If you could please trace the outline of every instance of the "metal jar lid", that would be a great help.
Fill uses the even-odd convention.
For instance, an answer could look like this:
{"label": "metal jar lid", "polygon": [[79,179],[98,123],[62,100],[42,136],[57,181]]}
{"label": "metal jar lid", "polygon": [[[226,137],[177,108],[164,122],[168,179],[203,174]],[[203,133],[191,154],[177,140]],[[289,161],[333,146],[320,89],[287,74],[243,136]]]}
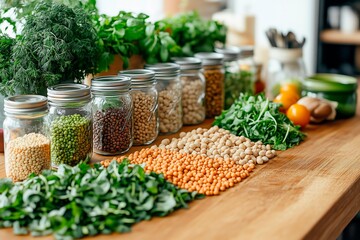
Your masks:
{"label": "metal jar lid", "polygon": [[61,105],[69,103],[80,102],[86,101],[87,102],[91,100],[90,87],[86,85],[80,84],[60,84],[48,88],[47,91],[48,98],[49,104],[57,105]]}
{"label": "metal jar lid", "polygon": [[239,58],[240,50],[238,47],[226,47],[224,48],[216,48],[215,51],[224,55],[224,61],[235,61]]}
{"label": "metal jar lid", "polygon": [[151,86],[156,84],[155,76],[155,72],[150,70],[142,69],[136,69],[132,70],[128,70],[120,71],[118,75],[121,76],[130,77],[131,79],[131,87],[138,87],[147,86]]}
{"label": "metal jar lid", "polygon": [[174,77],[179,76],[180,72],[180,67],[178,64],[172,63],[159,63],[155,64],[147,64],[145,65],[145,69],[147,69],[151,70],[155,72],[155,76],[157,79],[162,78]]}
{"label": "metal jar lid", "polygon": [[178,65],[180,65],[180,70],[197,70],[201,69],[201,60],[197,58],[191,57],[175,57],[170,59]]}
{"label": "metal jar lid", "polygon": [[5,98],[4,103],[4,110],[6,114],[15,115],[39,113],[43,112],[47,112],[48,109],[47,104],[47,98],[43,96],[37,95],[19,95],[17,96],[13,96]]}
{"label": "metal jar lid", "polygon": [[254,47],[252,46],[241,46],[243,47],[239,47],[240,52],[239,54],[239,58],[244,58],[253,57],[254,55]]}
{"label": "metal jar lid", "polygon": [[100,93],[115,92],[128,92],[131,86],[131,78],[126,76],[112,75],[108,75],[110,76],[104,76],[96,77],[92,79],[91,88],[92,93],[96,94]]}
{"label": "metal jar lid", "polygon": [[223,63],[224,55],[219,53],[211,52],[201,52],[195,54],[195,57],[201,59],[202,63],[202,65],[207,66],[216,65],[220,65]]}

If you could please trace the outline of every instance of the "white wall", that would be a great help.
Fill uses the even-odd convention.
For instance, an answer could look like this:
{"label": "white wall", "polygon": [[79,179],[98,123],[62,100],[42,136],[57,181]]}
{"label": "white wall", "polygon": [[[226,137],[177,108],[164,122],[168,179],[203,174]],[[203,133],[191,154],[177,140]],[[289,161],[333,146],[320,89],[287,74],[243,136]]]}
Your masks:
{"label": "white wall", "polygon": [[153,21],[159,20],[164,17],[163,8],[163,0],[97,0],[97,6],[100,12],[112,16],[116,15],[120,10],[125,11],[137,13],[144,13],[148,15],[150,20]]}
{"label": "white wall", "polygon": [[233,9],[234,13],[241,15],[247,13],[255,15],[255,42],[257,46],[264,47],[268,47],[269,45],[265,32],[269,27],[274,27],[282,31],[292,31],[296,34],[298,38],[306,37],[306,43],[304,47],[304,59],[308,74],[315,72],[316,58],[316,39],[317,25],[318,0],[228,0],[232,2],[229,4]]}

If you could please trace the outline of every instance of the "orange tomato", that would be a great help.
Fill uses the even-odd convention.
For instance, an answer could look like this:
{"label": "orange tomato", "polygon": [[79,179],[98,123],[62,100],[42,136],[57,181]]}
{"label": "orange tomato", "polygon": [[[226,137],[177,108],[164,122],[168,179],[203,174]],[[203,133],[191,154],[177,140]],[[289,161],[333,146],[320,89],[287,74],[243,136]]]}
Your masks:
{"label": "orange tomato", "polygon": [[279,93],[281,94],[277,95],[273,101],[274,102],[283,104],[282,105],[279,110],[285,113],[288,108],[292,105],[296,103],[298,100],[298,99],[294,94],[288,93]]}
{"label": "orange tomato", "polygon": [[299,94],[299,90],[296,84],[292,83],[283,83],[280,87],[280,93],[286,94],[290,94],[297,98],[298,101],[300,98]]}
{"label": "orange tomato", "polygon": [[286,113],[287,117],[296,125],[300,125],[303,129],[310,121],[311,112],[304,106],[296,103],[290,106]]}

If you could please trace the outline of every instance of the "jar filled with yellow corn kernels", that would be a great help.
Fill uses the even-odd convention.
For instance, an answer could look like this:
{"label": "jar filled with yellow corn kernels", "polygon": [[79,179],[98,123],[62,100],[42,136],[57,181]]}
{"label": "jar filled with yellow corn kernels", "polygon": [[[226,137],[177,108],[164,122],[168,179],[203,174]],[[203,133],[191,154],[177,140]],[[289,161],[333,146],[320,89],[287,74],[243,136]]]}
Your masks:
{"label": "jar filled with yellow corn kernels", "polygon": [[5,118],[3,126],[4,130],[5,164],[6,176],[10,178],[14,181],[21,181],[26,179],[32,173],[38,174],[45,169],[49,169],[51,165],[50,154],[50,141],[46,133],[46,117],[48,112],[47,101],[46,97],[35,95],[18,95],[20,96],[7,97],[4,102],[4,110],[6,118]]}

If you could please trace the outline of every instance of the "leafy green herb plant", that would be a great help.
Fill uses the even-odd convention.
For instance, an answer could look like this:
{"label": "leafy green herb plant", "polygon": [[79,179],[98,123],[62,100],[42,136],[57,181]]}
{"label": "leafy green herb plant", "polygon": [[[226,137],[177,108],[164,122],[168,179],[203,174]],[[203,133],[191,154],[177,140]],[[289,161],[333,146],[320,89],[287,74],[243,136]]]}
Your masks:
{"label": "leafy green herb plant", "polygon": [[147,63],[165,62],[169,61],[170,57],[180,53],[180,48],[169,35],[169,33],[160,31],[156,29],[154,24],[148,21],[149,16],[143,13],[137,14],[130,13],[130,12],[121,11],[115,16],[111,17],[103,14],[99,15],[97,14],[93,15],[93,23],[99,37],[99,44],[101,51],[101,55],[99,61],[99,67],[98,72],[107,69],[114,59],[114,55],[119,54],[123,61],[123,68],[125,69],[129,67],[129,59],[132,55],[139,54],[142,56]]}
{"label": "leafy green herb plant", "polygon": [[34,236],[54,234],[56,239],[70,239],[79,238],[90,235],[103,234],[108,234],[112,232],[129,232],[133,224],[144,220],[148,220],[154,216],[165,216],[179,208],[187,208],[187,203],[203,196],[196,193],[181,189],[166,181],[163,176],[155,173],[146,174],[141,165],[132,165],[125,161],[119,164],[114,160],[106,169],[99,164],[95,164],[93,168],[86,164],[80,164],[74,167],[66,165],[60,165],[57,171],[46,170],[38,176],[32,175],[23,182],[13,184],[9,179],[0,179],[0,227],[14,227],[14,234],[25,234],[29,232]]}
{"label": "leafy green herb plant", "polygon": [[7,79],[1,83],[8,86],[6,94],[40,94],[45,95],[47,87],[63,82],[68,82],[81,81],[87,74],[95,72],[99,52],[97,43],[97,35],[91,21],[90,15],[79,7],[71,8],[61,4],[49,4],[39,3],[35,8],[32,14],[27,16],[25,24],[21,35],[17,40],[12,49],[11,59],[13,63],[13,75],[11,79]]}
{"label": "leafy green herb plant", "polygon": [[209,20],[202,19],[198,13],[193,11],[185,13],[169,18],[164,19],[156,22],[157,29],[169,32],[171,36],[174,40],[181,48],[183,56],[192,56],[198,52],[213,52],[217,43],[225,43],[226,39],[226,27],[218,22],[217,21]]}
{"label": "leafy green herb plant", "polygon": [[271,144],[275,150],[285,150],[298,144],[305,138],[305,134],[300,131],[300,127],[293,124],[287,117],[287,116],[279,111],[279,104],[270,101],[262,94],[254,96],[249,94],[242,94],[228,110],[223,111],[221,115],[215,118],[213,125],[215,125],[228,130],[232,133],[239,136],[244,136],[254,141],[260,141],[266,144]]}

